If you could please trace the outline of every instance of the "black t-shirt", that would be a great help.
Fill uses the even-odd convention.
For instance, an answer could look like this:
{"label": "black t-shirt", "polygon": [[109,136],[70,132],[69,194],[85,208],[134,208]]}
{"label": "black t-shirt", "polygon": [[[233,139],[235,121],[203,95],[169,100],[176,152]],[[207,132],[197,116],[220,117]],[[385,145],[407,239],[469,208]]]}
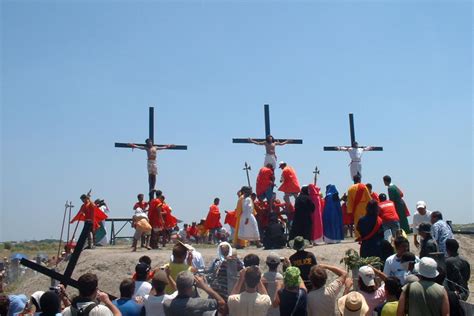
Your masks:
{"label": "black t-shirt", "polygon": [[[287,289],[282,289],[278,291],[280,302],[279,308],[280,310],[280,316],[307,316],[307,295],[305,291],[299,288],[299,293],[286,290]],[[300,295],[300,299],[298,300],[298,295]],[[298,303],[295,309],[296,302]],[[293,310],[295,312],[292,314]]]}
{"label": "black t-shirt", "polygon": [[309,291],[311,287],[311,283],[309,280],[309,275],[311,267],[317,264],[316,258],[313,253],[309,252],[302,250],[304,251],[298,251],[289,258],[291,265],[299,268],[301,273],[301,277],[305,283],[305,285]]}

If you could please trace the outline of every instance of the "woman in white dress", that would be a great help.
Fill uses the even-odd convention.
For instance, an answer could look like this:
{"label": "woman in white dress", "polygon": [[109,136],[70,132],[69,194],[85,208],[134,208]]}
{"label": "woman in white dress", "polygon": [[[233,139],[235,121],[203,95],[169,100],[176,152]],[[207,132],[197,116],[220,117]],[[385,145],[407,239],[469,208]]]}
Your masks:
{"label": "woman in white dress", "polygon": [[257,221],[254,215],[254,206],[252,201],[250,197],[251,193],[251,188],[247,187],[243,187],[242,190],[244,197],[242,205],[242,213],[240,217],[240,222],[238,235],[240,240],[256,241],[258,246],[260,246],[260,238]]}

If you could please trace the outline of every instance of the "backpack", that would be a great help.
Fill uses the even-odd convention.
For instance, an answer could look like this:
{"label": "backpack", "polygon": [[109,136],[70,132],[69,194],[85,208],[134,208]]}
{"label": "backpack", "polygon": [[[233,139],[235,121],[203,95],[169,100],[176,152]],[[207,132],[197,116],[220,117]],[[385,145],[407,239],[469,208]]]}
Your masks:
{"label": "backpack", "polygon": [[75,307],[72,305],[70,306],[71,314],[73,316],[88,316],[92,309],[93,309],[99,305],[96,303],[92,303],[88,305],[84,308],[79,308]]}

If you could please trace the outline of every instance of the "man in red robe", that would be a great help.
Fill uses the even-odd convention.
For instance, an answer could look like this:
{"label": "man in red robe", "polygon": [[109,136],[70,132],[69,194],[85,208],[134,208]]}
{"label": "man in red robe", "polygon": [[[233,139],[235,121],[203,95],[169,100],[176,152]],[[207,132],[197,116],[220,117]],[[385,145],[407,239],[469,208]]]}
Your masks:
{"label": "man in red robe", "polygon": [[272,164],[268,163],[268,164],[260,169],[256,181],[256,194],[259,200],[263,201],[266,200],[271,206],[273,194],[274,180],[275,180],[274,173],[274,169]]}
{"label": "man in red robe", "polygon": [[156,197],[149,202],[149,207],[148,216],[151,227],[152,225],[152,230],[150,240],[150,247],[154,249],[158,249],[158,247],[160,232],[164,227],[164,222],[162,212],[162,206],[163,204],[160,198],[162,195],[162,191],[156,189],[155,194]]}
{"label": "man in red robe", "polygon": [[177,218],[171,214],[172,210],[170,206],[165,202],[165,196],[161,195],[159,198],[162,204],[161,207],[162,216],[163,220],[163,228],[160,232],[163,247],[165,247],[167,242],[171,241],[171,231],[177,224]]}
{"label": "man in red robe", "polygon": [[210,207],[205,223],[205,227],[209,230],[209,238],[208,242],[217,243],[218,241],[216,234],[217,232],[222,226],[220,222],[220,211],[218,206],[220,201],[220,199],[219,198],[215,198],[213,203]]}
{"label": "man in red robe", "polygon": [[292,167],[288,166],[286,162],[281,161],[279,164],[280,169],[282,169],[282,173],[280,183],[281,181],[281,185],[278,190],[284,192],[284,198],[283,198],[286,203],[287,207],[290,211],[293,210],[293,206],[290,201],[290,196],[292,196],[296,199],[297,196],[300,191],[300,186],[297,178],[296,173]]}
{"label": "man in red robe", "polygon": [[95,243],[95,232],[100,225],[100,222],[106,219],[108,216],[103,212],[90,200],[90,195],[82,194],[80,198],[83,203],[78,213],[74,217],[71,221],[71,223],[77,221],[92,222],[92,230],[88,234],[88,245],[87,249],[93,248]]}
{"label": "man in red robe", "polygon": [[140,193],[140,194],[137,195],[138,202],[136,202],[133,208],[133,210],[137,210],[135,209],[140,208],[144,211],[147,209],[148,205],[149,204],[145,201],[144,200],[144,195]]}
{"label": "man in red robe", "polygon": [[366,186],[370,194],[371,198],[379,203],[380,202],[379,197],[379,195],[375,192],[373,190],[372,184],[368,183],[367,182]]}

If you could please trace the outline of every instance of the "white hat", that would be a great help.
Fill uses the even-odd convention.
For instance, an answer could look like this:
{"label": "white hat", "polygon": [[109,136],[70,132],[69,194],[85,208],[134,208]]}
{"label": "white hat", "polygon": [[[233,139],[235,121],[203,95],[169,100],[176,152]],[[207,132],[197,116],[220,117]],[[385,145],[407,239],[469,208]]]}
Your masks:
{"label": "white hat", "polygon": [[371,267],[367,266],[363,266],[359,268],[359,272],[358,274],[361,279],[366,286],[374,286],[375,284],[375,275],[374,271]]}
{"label": "white hat", "polygon": [[359,292],[353,291],[344,296],[339,299],[337,303],[339,312],[342,314],[340,315],[349,316],[347,315],[360,316],[365,315],[370,309],[364,297]]}
{"label": "white hat", "polygon": [[437,270],[437,265],[436,261],[432,258],[428,257],[425,257],[421,258],[420,262],[415,264],[415,270],[418,270],[418,274],[427,278],[431,279],[435,278],[440,274]]}
{"label": "white hat", "polygon": [[426,208],[426,203],[423,201],[418,201],[416,204],[416,209],[421,208]]}
{"label": "white hat", "polygon": [[282,161],[280,161],[279,164],[280,167],[282,165],[287,163],[283,161]]}

